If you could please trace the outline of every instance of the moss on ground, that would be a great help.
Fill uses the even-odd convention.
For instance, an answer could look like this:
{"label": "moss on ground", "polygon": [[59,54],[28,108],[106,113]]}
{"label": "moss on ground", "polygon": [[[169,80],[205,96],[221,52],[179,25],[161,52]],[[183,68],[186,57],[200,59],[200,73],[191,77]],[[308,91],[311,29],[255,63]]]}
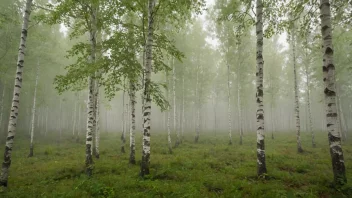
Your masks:
{"label": "moss on ground", "polygon": [[[343,143],[347,173],[347,178],[350,184],[335,189],[332,184],[333,177],[327,139],[327,135],[319,132],[316,138],[317,148],[312,148],[310,141],[310,135],[305,132],[302,136],[304,153],[298,155],[297,151],[294,133],[287,133],[277,134],[274,140],[267,138],[266,143],[266,151],[268,175],[266,179],[256,178],[256,154],[255,133],[250,133],[245,135],[242,147],[238,144],[228,145],[227,134],[214,136],[210,133],[201,134],[199,143],[195,144],[192,135],[186,136],[182,144],[175,148],[173,154],[168,153],[166,133],[152,134],[151,161],[151,175],[143,179],[139,177],[139,166],[128,164],[129,153],[122,154],[120,150],[120,142],[118,134],[102,134],[100,159],[95,159],[94,174],[92,178],[87,178],[84,173],[84,167],[85,151],[84,142],[76,143],[74,138],[67,137],[60,145],[49,140],[40,139],[36,141],[34,157],[27,158],[29,150],[29,141],[23,137],[16,137],[9,181],[9,188],[4,192],[0,193],[0,197],[81,197],[222,197],[306,197],[352,197],[352,141]],[[141,156],[141,136],[136,135],[137,145],[136,160],[139,164]]]}

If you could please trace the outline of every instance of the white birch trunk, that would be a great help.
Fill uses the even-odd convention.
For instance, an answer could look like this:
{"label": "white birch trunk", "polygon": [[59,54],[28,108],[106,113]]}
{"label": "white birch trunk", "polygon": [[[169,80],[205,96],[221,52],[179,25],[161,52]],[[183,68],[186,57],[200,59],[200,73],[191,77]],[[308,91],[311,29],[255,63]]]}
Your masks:
{"label": "white birch trunk", "polygon": [[3,119],[4,103],[5,95],[5,91],[6,87],[5,89],[5,83],[3,87],[2,94],[0,108],[0,130],[2,133],[3,125],[2,123]]}
{"label": "white birch trunk", "polygon": [[36,108],[36,102],[37,88],[39,76],[39,60],[37,64],[36,77],[34,91],[33,101],[32,114],[31,127],[30,144],[30,151],[28,157],[32,157],[33,155],[33,147],[34,131],[35,122]]}
{"label": "white birch trunk", "polygon": [[146,46],[146,59],[144,91],[143,102],[144,100],[143,109],[143,140],[142,151],[141,174],[142,178],[145,175],[149,175],[150,155],[150,135],[151,103],[151,98],[150,87],[151,81],[152,61],[153,57],[152,56],[153,41],[154,29],[154,14],[155,0],[149,0],[148,5],[148,32]]}
{"label": "white birch trunk", "polygon": [[[171,137],[170,120],[170,106],[169,109],[167,111],[167,130],[168,144],[168,148],[170,155],[172,152],[172,144]],[[167,86],[166,93],[167,100],[169,100],[170,99],[169,94],[169,84],[170,86],[168,72],[166,72],[166,82]]]}
{"label": "white birch trunk", "polygon": [[[307,62],[305,66],[306,80],[307,96],[307,106],[309,121],[309,131],[311,134],[312,140],[312,147],[315,148],[316,146],[315,139],[315,135],[313,130],[312,115],[311,111],[310,96],[310,89],[309,85],[310,81],[308,69],[308,64]],[[307,54],[306,56],[308,56]]]}
{"label": "white birch trunk", "polygon": [[195,139],[195,143],[197,143],[199,139],[200,131],[199,132],[200,128],[200,104],[199,83],[199,65],[198,64],[197,69],[196,73],[197,71],[196,84],[196,96],[198,100],[196,103],[195,101],[195,105],[197,109],[197,117],[195,122],[196,134]]}
{"label": "white birch trunk", "polygon": [[126,112],[125,103],[126,105],[125,100],[125,91],[126,87],[125,78],[124,80],[123,89],[122,102],[123,104],[122,105],[123,109],[122,114],[122,132],[120,140],[121,138],[121,152],[124,153],[125,153],[125,139],[126,123]]}
{"label": "white birch trunk", "polygon": [[328,136],[334,176],[334,180],[336,184],[343,184],[347,182],[345,171],[344,157],[342,148],[341,143],[341,139],[339,131],[339,127],[337,125],[338,116],[337,112],[336,99],[335,74],[335,68],[333,60],[332,32],[331,20],[330,0],[320,0],[321,22],[321,29],[323,41],[323,79],[325,86],[324,92],[325,96],[326,116],[326,124],[328,132]]}
{"label": "white birch trunk", "polygon": [[266,166],[265,154],[264,133],[264,115],[263,92],[263,70],[264,68],[263,51],[263,5],[262,0],[256,0],[256,15],[257,19],[256,26],[257,48],[256,57],[257,64],[256,79],[256,94],[257,110],[256,114],[257,126],[257,172],[258,176],[265,176],[267,171]]}
{"label": "white birch trunk", "polygon": [[95,153],[94,153],[96,158],[99,158],[100,156],[99,148],[100,136],[100,116],[99,99],[99,87],[97,82],[95,88],[97,89],[96,102],[96,120],[95,137]]}
{"label": "white birch trunk", "polygon": [[184,94],[185,90],[184,76],[183,74],[182,81],[182,115],[181,130],[181,142],[183,141],[184,137],[185,120],[185,92]]}
{"label": "white birch trunk", "polygon": [[240,135],[240,145],[244,144],[243,143],[243,134],[242,113],[241,96],[241,86],[239,76],[238,74],[237,79],[237,91],[238,101],[237,99],[238,107],[238,115],[239,119],[238,120]]}
{"label": "white birch trunk", "polygon": [[179,130],[177,130],[176,109],[177,109],[176,106],[176,75],[174,59],[173,58],[173,63],[172,61],[173,67],[173,131],[176,133],[177,137],[176,141],[175,146],[178,146],[180,143],[180,135]]}
{"label": "white birch trunk", "polygon": [[78,97],[78,101],[76,99],[75,101],[74,108],[73,121],[73,125],[72,129],[73,127],[72,131],[73,133],[72,134],[74,138],[75,136],[76,122],[77,107],[77,103],[79,101],[79,99]]}
{"label": "white birch trunk", "polygon": [[230,92],[231,94],[230,79],[230,67],[228,63],[227,64],[227,76],[228,80],[227,78],[228,98],[228,118],[229,140],[229,145],[232,145],[232,126],[231,109],[231,96]]}
{"label": "white birch trunk", "polygon": [[45,137],[47,135],[48,131],[48,124],[49,110],[48,106],[46,106],[46,110],[45,125]]}
{"label": "white birch trunk", "polygon": [[8,132],[7,136],[5,149],[4,154],[4,160],[2,164],[0,179],[0,186],[7,187],[8,182],[9,170],[11,162],[11,156],[13,147],[13,143],[16,131],[17,121],[18,116],[19,104],[20,95],[22,84],[22,77],[24,64],[24,60],[26,47],[26,42],[28,30],[29,20],[30,15],[31,11],[32,0],[27,0],[24,12],[24,15],[22,27],[20,41],[18,56],[16,73],[14,89],[12,102],[10,115],[8,127]]}
{"label": "white birch trunk", "polygon": [[135,82],[131,81],[130,80],[129,86],[130,84],[130,97],[131,115],[131,119],[130,138],[130,154],[129,163],[132,164],[136,164],[135,155],[135,127],[136,129],[135,120],[135,115],[136,97],[136,91]]}
{"label": "white birch trunk", "polygon": [[[86,173],[89,177],[92,175],[93,169],[93,159],[92,155],[93,147],[93,135],[95,127],[95,96],[94,98],[95,92],[95,82],[93,78],[94,77],[93,75],[88,77],[88,85],[89,93],[88,91],[87,113],[87,121],[86,144],[86,150],[85,155],[86,153],[85,162]],[[97,23],[97,18],[96,20],[97,12],[97,7],[96,9],[94,5],[91,5],[90,18],[91,24],[91,28],[89,32],[89,38],[91,47],[91,51],[89,59],[89,64],[94,64],[96,59],[96,45]]]}
{"label": "white birch trunk", "polygon": [[303,151],[301,143],[300,130],[300,116],[298,93],[298,86],[296,62],[295,46],[296,44],[294,27],[293,26],[292,35],[292,44],[293,60],[293,64],[294,80],[294,84],[295,102],[295,115],[296,127],[297,145],[297,151],[300,153],[304,152]]}

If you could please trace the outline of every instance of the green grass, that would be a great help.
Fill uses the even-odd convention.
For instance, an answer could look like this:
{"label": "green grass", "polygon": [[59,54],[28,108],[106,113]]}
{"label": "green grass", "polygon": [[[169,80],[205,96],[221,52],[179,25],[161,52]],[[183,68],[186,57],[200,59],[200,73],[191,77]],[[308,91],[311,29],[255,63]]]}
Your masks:
{"label": "green grass", "polygon": [[[94,174],[89,180],[84,173],[85,146],[83,141],[77,143],[68,136],[61,145],[52,142],[41,144],[42,140],[37,140],[34,151],[35,157],[27,158],[29,150],[28,140],[17,136],[14,149],[9,181],[9,188],[4,192],[0,193],[0,197],[96,197],[271,197],[305,197],[352,197],[352,185],[348,184],[341,188],[335,188],[331,186],[333,177],[327,139],[327,135],[322,133],[317,136],[317,148],[312,148],[310,142],[310,135],[306,133],[302,135],[304,154],[298,154],[296,148],[295,133],[276,134],[275,140],[266,139],[266,149],[268,176],[265,180],[256,177],[256,142],[254,133],[245,134],[243,146],[237,144],[238,140],[234,139],[234,145],[229,146],[226,134],[214,136],[210,133],[202,133],[198,144],[193,143],[193,134],[186,136],[184,141],[178,148],[174,148],[173,154],[168,154],[166,133],[152,134],[151,175],[143,179],[139,177],[139,166],[128,164],[128,152],[123,155],[120,151],[120,134],[102,134],[100,159],[95,159]],[[343,146],[345,157],[347,177],[349,182],[352,183],[352,142],[345,142]],[[136,160],[139,165],[141,157],[141,138],[140,134],[136,136],[137,144]]]}

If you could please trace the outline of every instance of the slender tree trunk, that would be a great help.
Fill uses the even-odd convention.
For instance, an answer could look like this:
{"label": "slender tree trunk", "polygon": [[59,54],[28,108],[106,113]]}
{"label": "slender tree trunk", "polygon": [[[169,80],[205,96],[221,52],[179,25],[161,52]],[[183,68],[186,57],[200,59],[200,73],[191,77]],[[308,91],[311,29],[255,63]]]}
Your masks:
{"label": "slender tree trunk", "polygon": [[292,34],[292,44],[293,60],[293,64],[294,80],[294,84],[295,102],[295,115],[296,125],[297,143],[297,151],[300,153],[304,152],[303,151],[301,144],[300,129],[300,115],[298,94],[298,90],[297,73],[296,63],[295,46],[296,42],[295,37],[295,33],[294,28],[296,27],[293,27]]}
{"label": "slender tree trunk", "polygon": [[335,67],[333,61],[332,31],[331,22],[331,17],[330,4],[329,0],[320,0],[321,22],[321,29],[323,41],[323,78],[325,86],[324,92],[325,96],[326,117],[329,143],[330,147],[330,152],[332,160],[332,164],[334,176],[334,180],[336,184],[343,184],[347,182],[347,180],[345,172],[345,168],[343,152],[341,144],[341,138],[339,132],[339,128],[337,125],[338,116],[337,112],[336,101],[335,73]]}
{"label": "slender tree trunk", "polygon": [[177,137],[176,141],[175,146],[178,146],[180,143],[180,135],[179,130],[177,130],[176,112],[176,75],[174,59],[173,60],[172,64],[173,66],[173,129],[177,136]]}
{"label": "slender tree trunk", "polygon": [[338,113],[338,120],[341,134],[342,141],[345,141],[346,139],[346,126],[344,122],[344,115],[342,110],[340,97],[339,92],[339,88],[337,88],[336,102],[338,110],[337,109]]}
{"label": "slender tree trunk", "polygon": [[131,81],[130,82],[129,84],[130,88],[130,99],[131,115],[131,119],[130,138],[130,152],[129,163],[132,164],[136,164],[135,155],[135,127],[136,129],[135,120],[135,115],[136,97],[136,91],[135,82]]}
{"label": "slender tree trunk", "polygon": [[182,77],[182,116],[181,131],[181,142],[183,141],[184,137],[185,120],[185,96],[184,98],[185,94],[185,90],[184,75]]}
{"label": "slender tree trunk", "polygon": [[79,141],[80,134],[81,128],[81,105],[82,104],[78,103],[78,121],[77,128],[76,139],[76,143],[80,142]]}
{"label": "slender tree trunk", "polygon": [[36,77],[34,91],[33,102],[32,113],[31,130],[30,147],[30,151],[28,157],[32,157],[33,155],[33,146],[34,130],[35,121],[36,109],[36,100],[37,90],[39,74],[39,62],[38,60],[37,66]]}
{"label": "slender tree trunk", "polygon": [[196,101],[195,103],[196,108],[197,106],[197,119],[195,123],[196,133],[195,139],[195,143],[197,143],[199,139],[200,131],[199,132],[200,128],[200,104],[199,83],[199,64],[197,67],[196,87],[196,96],[198,100],[198,105]]}
{"label": "slender tree trunk", "polygon": [[125,138],[126,124],[126,112],[127,114],[125,107],[125,91],[126,87],[125,83],[125,79],[124,78],[124,83],[123,87],[124,87],[123,93],[123,97],[122,101],[123,105],[122,104],[123,108],[122,107],[123,111],[123,116],[122,114],[123,121],[122,126],[123,124],[122,128],[121,141],[122,145],[121,146],[121,152],[124,153],[125,153],[125,140],[126,142]]}
{"label": "slender tree trunk", "polygon": [[46,110],[45,125],[45,137],[47,135],[48,131],[48,124],[49,110],[48,106],[46,106]]}
{"label": "slender tree trunk", "polygon": [[264,115],[263,92],[263,76],[264,62],[262,52],[263,54],[263,18],[262,20],[263,12],[263,5],[262,0],[257,0],[256,5],[256,13],[257,21],[256,25],[257,47],[256,59],[257,63],[256,82],[257,91],[256,95],[257,109],[256,115],[257,123],[257,172],[258,176],[265,176],[267,171],[266,166],[265,154],[264,131]]}
{"label": "slender tree trunk", "polygon": [[[242,121],[243,121],[242,117],[242,113],[241,96],[241,89],[242,91],[241,87],[240,76],[239,74],[237,77],[237,96],[238,98],[237,102],[238,108],[238,118],[239,116],[238,120],[240,135],[240,139],[239,144],[242,145],[243,143],[243,126]],[[239,64],[239,68],[241,67]]]}
{"label": "slender tree trunk", "polygon": [[0,179],[0,186],[7,187],[8,183],[9,170],[11,162],[11,156],[16,129],[17,123],[19,105],[19,101],[22,84],[22,76],[24,64],[24,60],[26,45],[27,34],[28,32],[29,19],[31,11],[32,0],[26,0],[26,6],[24,11],[24,15],[21,33],[19,49],[18,55],[16,75],[12,102],[10,115],[8,127],[8,132],[7,136],[5,149],[4,154],[4,160],[2,164]]}
{"label": "slender tree trunk", "polygon": [[74,109],[73,120],[73,130],[72,128],[73,133],[73,137],[75,137],[76,122],[77,108],[77,104],[79,100],[79,95],[78,94],[78,99],[76,100],[75,101]]}
{"label": "slender tree trunk", "polygon": [[[172,144],[171,137],[170,120],[170,107],[167,111],[167,129],[168,145],[169,152],[171,155],[172,151]],[[167,71],[166,74],[166,83],[168,87],[166,90],[166,96],[168,101],[170,99],[169,94],[169,84],[170,86],[169,80],[169,76]]]}
{"label": "slender tree trunk", "polygon": [[60,144],[62,139],[62,124],[63,126],[62,121],[62,100],[64,100],[60,98],[60,106],[59,104],[60,108],[59,123],[59,137],[58,144]]}
{"label": "slender tree trunk", "polygon": [[[100,155],[99,149],[100,135],[100,127],[99,123],[100,121],[100,117],[99,112],[100,114],[99,101],[99,88],[98,83],[96,83],[96,87],[95,88],[97,89],[96,93],[96,120],[95,137],[95,157],[99,159]],[[97,82],[99,81],[95,81]]]}
{"label": "slender tree trunk", "polygon": [[231,98],[230,91],[231,93],[230,82],[230,67],[228,63],[227,64],[227,74],[228,80],[227,78],[228,98],[228,119],[229,135],[229,145],[232,145],[232,126],[231,109],[231,100],[230,96]]}
{"label": "slender tree trunk", "polygon": [[141,176],[149,175],[150,155],[150,130],[151,108],[151,98],[150,87],[151,79],[152,61],[153,57],[152,56],[153,41],[154,27],[154,14],[155,0],[149,0],[148,5],[148,33],[146,47],[146,61],[145,74],[144,93],[143,100],[144,98],[143,117],[143,146],[142,153],[141,172]]}
{"label": "slender tree trunk", "polygon": [[3,117],[4,106],[4,102],[5,96],[4,98],[5,94],[5,88],[6,90],[5,85],[4,83],[3,87],[1,100],[0,109],[0,131],[2,136],[3,123],[2,125]]}
{"label": "slender tree trunk", "polygon": [[[86,152],[85,163],[86,173],[89,177],[92,175],[93,169],[93,159],[92,155],[93,149],[93,135],[95,127],[95,96],[94,98],[95,92],[95,80],[93,79],[93,75],[88,77],[88,85],[89,93],[88,91],[87,113],[87,122],[86,145]],[[96,41],[97,27],[97,18],[96,20],[97,12],[97,8],[95,8],[92,4],[91,9],[92,9],[90,14],[91,28],[89,34],[90,38],[91,51],[89,59],[90,63],[90,64],[94,64],[96,59],[96,45],[97,39]]]}
{"label": "slender tree trunk", "polygon": [[[311,133],[312,141],[312,147],[315,148],[316,146],[315,139],[315,135],[313,130],[312,115],[311,111],[310,96],[310,90],[309,85],[310,81],[308,69],[308,64],[306,64],[305,67],[306,80],[307,96],[307,106],[309,121],[309,132]],[[308,57],[307,53],[306,56],[307,57]]]}

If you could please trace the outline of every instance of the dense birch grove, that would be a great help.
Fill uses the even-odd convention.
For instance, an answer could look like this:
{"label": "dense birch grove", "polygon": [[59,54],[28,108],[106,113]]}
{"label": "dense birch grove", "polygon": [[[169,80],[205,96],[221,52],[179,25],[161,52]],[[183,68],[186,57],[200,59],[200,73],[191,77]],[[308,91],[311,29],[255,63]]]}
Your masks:
{"label": "dense birch grove", "polygon": [[[336,188],[348,188],[351,174],[350,134],[352,129],[352,92],[351,69],[352,35],[350,14],[352,7],[351,1],[336,0],[303,1],[295,0],[191,0],[177,1],[159,0],[113,1],[93,0],[76,1],[72,0],[53,1],[39,0],[0,0],[0,142],[4,150],[0,179],[1,193],[11,189],[14,184],[12,174],[17,175],[19,164],[25,167],[23,160],[38,160],[43,154],[44,145],[49,144],[58,149],[55,154],[62,156],[73,147],[80,148],[77,160],[81,164],[82,174],[89,178],[98,178],[102,171],[95,170],[107,159],[117,161],[119,174],[125,174],[134,167],[138,167],[138,172],[128,176],[154,181],[163,160],[167,158],[186,163],[178,158],[186,151],[190,154],[205,145],[210,147],[202,150],[205,162],[209,156],[204,153],[211,152],[220,145],[232,153],[238,153],[248,146],[251,163],[256,165],[246,167],[259,182],[275,180],[275,161],[280,150],[291,149],[298,157],[311,156],[312,164],[315,159],[326,162],[324,175],[328,175]],[[295,143],[284,148],[275,146],[282,140]],[[313,152],[320,153],[328,151],[330,156],[320,159]],[[24,141],[27,149],[27,154],[19,154]],[[222,193],[215,186],[208,191]],[[214,168],[214,178],[220,169]],[[243,159],[240,163],[235,169],[240,170]],[[121,169],[124,160],[128,164]],[[161,146],[163,158],[158,151]],[[290,169],[284,166],[280,171]]]}

